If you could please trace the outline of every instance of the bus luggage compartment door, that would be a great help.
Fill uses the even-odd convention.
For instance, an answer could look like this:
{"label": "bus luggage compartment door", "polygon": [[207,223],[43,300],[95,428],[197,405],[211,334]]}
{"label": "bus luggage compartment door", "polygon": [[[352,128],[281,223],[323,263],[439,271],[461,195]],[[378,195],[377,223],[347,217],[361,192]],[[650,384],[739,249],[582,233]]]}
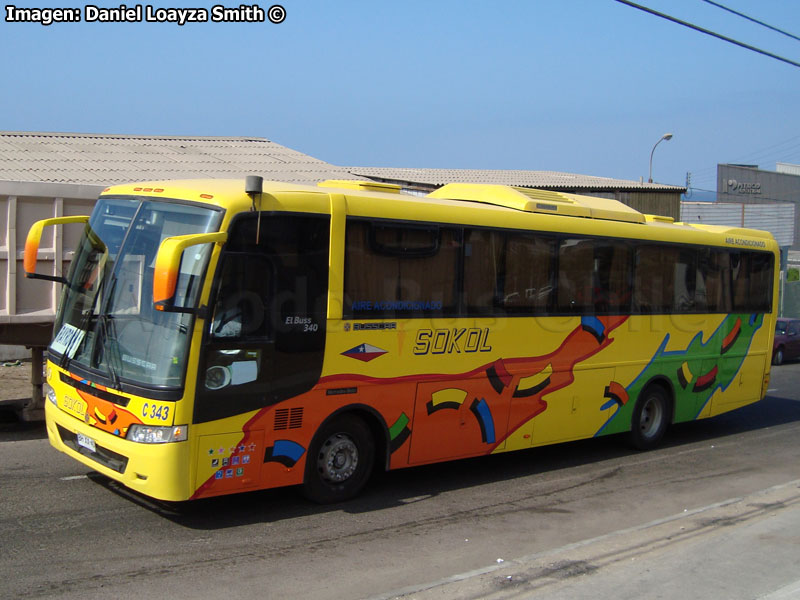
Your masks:
{"label": "bus luggage compartment door", "polygon": [[498,440],[503,440],[507,428],[510,394],[498,395],[490,390],[483,390],[477,381],[467,380],[443,381],[418,384],[410,451],[410,464],[419,464],[454,458],[488,454],[503,447],[505,443],[498,445]]}

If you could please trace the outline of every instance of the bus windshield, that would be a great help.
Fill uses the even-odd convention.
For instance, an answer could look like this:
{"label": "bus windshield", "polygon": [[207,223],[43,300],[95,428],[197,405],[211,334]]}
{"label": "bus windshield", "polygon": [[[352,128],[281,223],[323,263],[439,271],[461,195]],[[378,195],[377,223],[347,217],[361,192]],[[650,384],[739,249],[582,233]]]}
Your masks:
{"label": "bus windshield", "polygon": [[[48,351],[64,369],[71,364],[109,381],[112,387],[120,389],[123,383],[173,388],[182,386],[193,316],[190,312],[164,312],[155,310],[152,301],[152,286],[155,257],[161,242],[167,237],[216,231],[222,213],[208,208],[133,197],[100,199],[78,245],[64,286],[54,329],[55,336]],[[211,246],[201,246],[185,254],[180,268],[175,305],[189,309],[195,307]]]}

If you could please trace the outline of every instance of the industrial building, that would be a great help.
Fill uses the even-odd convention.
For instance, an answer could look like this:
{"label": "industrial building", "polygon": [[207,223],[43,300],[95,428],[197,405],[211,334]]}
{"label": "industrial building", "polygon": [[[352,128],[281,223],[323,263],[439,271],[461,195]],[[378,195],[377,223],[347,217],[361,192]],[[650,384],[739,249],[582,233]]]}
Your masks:
{"label": "industrial building", "polygon": [[[736,203],[750,205],[768,205],[776,203],[789,203],[796,207],[800,200],[800,165],[793,165],[779,162],[775,171],[763,170],[754,165],[721,164],[717,165],[717,203]],[[800,211],[794,209],[792,250],[800,250]],[[775,235],[775,231],[767,229]]]}

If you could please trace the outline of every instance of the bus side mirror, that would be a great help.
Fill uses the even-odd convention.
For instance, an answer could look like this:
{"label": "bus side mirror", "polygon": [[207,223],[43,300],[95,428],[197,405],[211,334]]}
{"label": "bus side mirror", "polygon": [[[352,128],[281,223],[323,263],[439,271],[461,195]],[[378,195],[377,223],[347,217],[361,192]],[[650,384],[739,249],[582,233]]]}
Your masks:
{"label": "bus side mirror", "polygon": [[210,243],[224,243],[227,239],[227,232],[216,232],[218,233],[195,234],[176,236],[166,238],[162,241],[156,256],[153,286],[153,302],[156,310],[165,311],[170,311],[174,305],[175,296],[181,261],[184,251],[191,246]]}
{"label": "bus side mirror", "polygon": [[35,273],[40,242],[44,227],[48,226],[61,225],[75,223],[88,223],[90,216],[67,216],[41,220],[34,223],[30,229],[27,236],[25,245],[23,266],[26,278],[40,279],[62,283],[67,281],[62,277],[40,274]]}

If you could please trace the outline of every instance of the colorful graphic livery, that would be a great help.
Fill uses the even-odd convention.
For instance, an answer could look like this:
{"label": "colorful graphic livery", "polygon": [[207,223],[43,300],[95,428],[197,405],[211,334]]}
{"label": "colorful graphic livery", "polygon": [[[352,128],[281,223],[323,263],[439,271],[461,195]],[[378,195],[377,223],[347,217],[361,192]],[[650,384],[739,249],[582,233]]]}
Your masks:
{"label": "colorful graphic livery", "polygon": [[[762,399],[768,386],[775,316],[777,247],[769,234],[747,229],[688,225],[639,213],[615,201],[505,186],[452,184],[422,198],[402,194],[394,185],[330,180],[315,188],[267,182],[254,177],[246,181],[180,181],[118,186],[104,190],[91,217],[52,219],[34,225],[26,245],[25,274],[64,283],[47,369],[47,430],[52,446],[134,490],[159,499],[177,501],[280,486],[301,485],[306,495],[319,503],[339,501],[359,494],[374,469],[393,469],[624,432],[640,450],[656,447],[670,424],[713,416]],[[84,226],[84,233],[66,278],[36,271],[36,255],[45,225]]]}

